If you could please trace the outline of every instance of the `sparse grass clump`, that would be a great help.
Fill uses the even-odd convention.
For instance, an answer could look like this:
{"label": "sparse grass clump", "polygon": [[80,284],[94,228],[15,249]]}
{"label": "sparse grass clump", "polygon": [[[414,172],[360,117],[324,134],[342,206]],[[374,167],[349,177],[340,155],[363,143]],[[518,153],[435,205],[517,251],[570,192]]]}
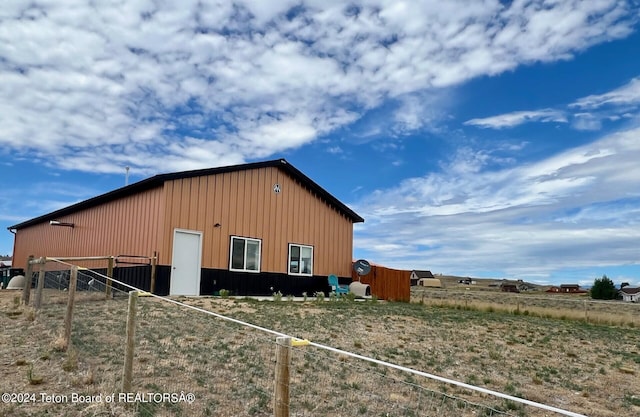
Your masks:
{"label": "sparse grass clump", "polygon": [[78,354],[77,350],[73,348],[68,349],[66,357],[62,365],[62,369],[67,372],[71,372],[78,369]]}
{"label": "sparse grass clump", "polygon": [[30,364],[30,366],[27,372],[27,377],[30,385],[39,385],[43,383],[43,378],[44,377],[35,375],[34,371],[33,370],[33,364]]}

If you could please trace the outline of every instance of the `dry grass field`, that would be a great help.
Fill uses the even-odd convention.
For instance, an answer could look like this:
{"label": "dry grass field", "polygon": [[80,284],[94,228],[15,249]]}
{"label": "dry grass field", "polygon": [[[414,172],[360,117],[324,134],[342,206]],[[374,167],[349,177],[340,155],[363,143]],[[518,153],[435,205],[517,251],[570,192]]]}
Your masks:
{"label": "dry grass field", "polygon": [[412,287],[411,301],[434,306],[470,309],[485,311],[496,311],[550,318],[568,319],[572,320],[583,321],[594,324],[605,324],[627,326],[640,328],[640,304],[634,303],[624,303],[620,301],[609,301],[593,300],[586,294],[550,294],[540,291],[531,291],[519,293],[510,293],[502,292],[483,286],[451,285],[444,289],[436,288]]}
{"label": "dry grass field", "polygon": [[[413,294],[414,303],[323,301],[292,302],[285,297],[279,302],[201,297],[180,299],[187,304],[319,343],[593,417],[640,416],[640,336],[637,325],[602,323],[592,314],[593,324],[582,321],[583,305],[577,303],[578,316],[525,313],[534,308],[533,301],[523,302],[518,312],[487,307],[490,300],[478,299],[451,305],[425,300],[419,292]],[[150,298],[139,299],[136,353],[133,379],[135,391],[195,393],[195,403],[138,404],[137,408],[126,403],[43,401],[41,394],[104,396],[118,392],[122,376],[127,300],[122,298],[107,301],[83,300],[76,304],[71,348],[65,352],[60,346],[65,306],[52,296],[40,312],[20,306],[18,293],[0,290],[0,314],[3,332],[0,341],[0,378],[4,392],[37,394],[36,403],[0,404],[0,416],[202,416],[272,415],[274,336],[223,322],[219,319]],[[378,366],[354,363],[349,359],[306,347],[292,359],[292,415],[335,416],[368,415],[485,415],[552,416],[556,414],[473,393],[455,386],[391,372]],[[443,413],[412,408],[415,402],[428,406],[424,390],[412,388],[417,386],[460,399],[453,404],[460,409]],[[470,406],[466,403],[491,404],[491,409]],[[501,293],[492,293],[490,298],[499,304]]]}

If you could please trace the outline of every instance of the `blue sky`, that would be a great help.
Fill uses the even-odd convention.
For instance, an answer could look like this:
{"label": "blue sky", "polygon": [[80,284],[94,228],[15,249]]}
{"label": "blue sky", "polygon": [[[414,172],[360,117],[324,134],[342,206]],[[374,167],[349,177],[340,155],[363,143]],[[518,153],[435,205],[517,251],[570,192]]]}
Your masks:
{"label": "blue sky", "polygon": [[640,283],[640,6],[637,1],[420,1],[352,1],[245,1],[202,4],[194,0],[156,2],[139,0],[94,2],[70,0],[28,2],[5,0],[0,11],[0,222],[0,254],[12,253],[13,236],[6,227],[125,185],[125,166],[130,166],[130,183],[159,173],[248,162],[284,157],[366,219],[354,230],[354,256],[392,267],[471,276],[520,278],[537,283],[591,283],[605,273],[616,282]]}

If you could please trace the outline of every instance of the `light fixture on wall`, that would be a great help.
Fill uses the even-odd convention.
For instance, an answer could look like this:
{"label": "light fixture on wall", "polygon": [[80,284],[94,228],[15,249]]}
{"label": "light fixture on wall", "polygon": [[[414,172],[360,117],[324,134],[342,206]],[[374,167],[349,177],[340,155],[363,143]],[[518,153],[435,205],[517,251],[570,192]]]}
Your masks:
{"label": "light fixture on wall", "polygon": [[214,228],[218,228],[222,226],[221,225],[220,223],[215,223],[214,226]]}
{"label": "light fixture on wall", "polygon": [[51,226],[58,226],[69,227],[74,228],[74,223],[65,222],[61,222],[56,220],[51,220],[50,223]]}

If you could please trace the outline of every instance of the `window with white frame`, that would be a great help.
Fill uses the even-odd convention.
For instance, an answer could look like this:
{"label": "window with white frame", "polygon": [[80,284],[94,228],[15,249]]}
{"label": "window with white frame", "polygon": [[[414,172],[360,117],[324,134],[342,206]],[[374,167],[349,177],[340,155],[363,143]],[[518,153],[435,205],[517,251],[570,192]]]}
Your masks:
{"label": "window with white frame", "polygon": [[260,272],[261,241],[262,240],[235,236],[231,236],[230,261],[230,270],[235,271]]}
{"label": "window with white frame", "polygon": [[313,275],[313,247],[299,244],[289,244],[289,258],[288,262],[289,274],[294,275],[302,275],[309,276]]}

